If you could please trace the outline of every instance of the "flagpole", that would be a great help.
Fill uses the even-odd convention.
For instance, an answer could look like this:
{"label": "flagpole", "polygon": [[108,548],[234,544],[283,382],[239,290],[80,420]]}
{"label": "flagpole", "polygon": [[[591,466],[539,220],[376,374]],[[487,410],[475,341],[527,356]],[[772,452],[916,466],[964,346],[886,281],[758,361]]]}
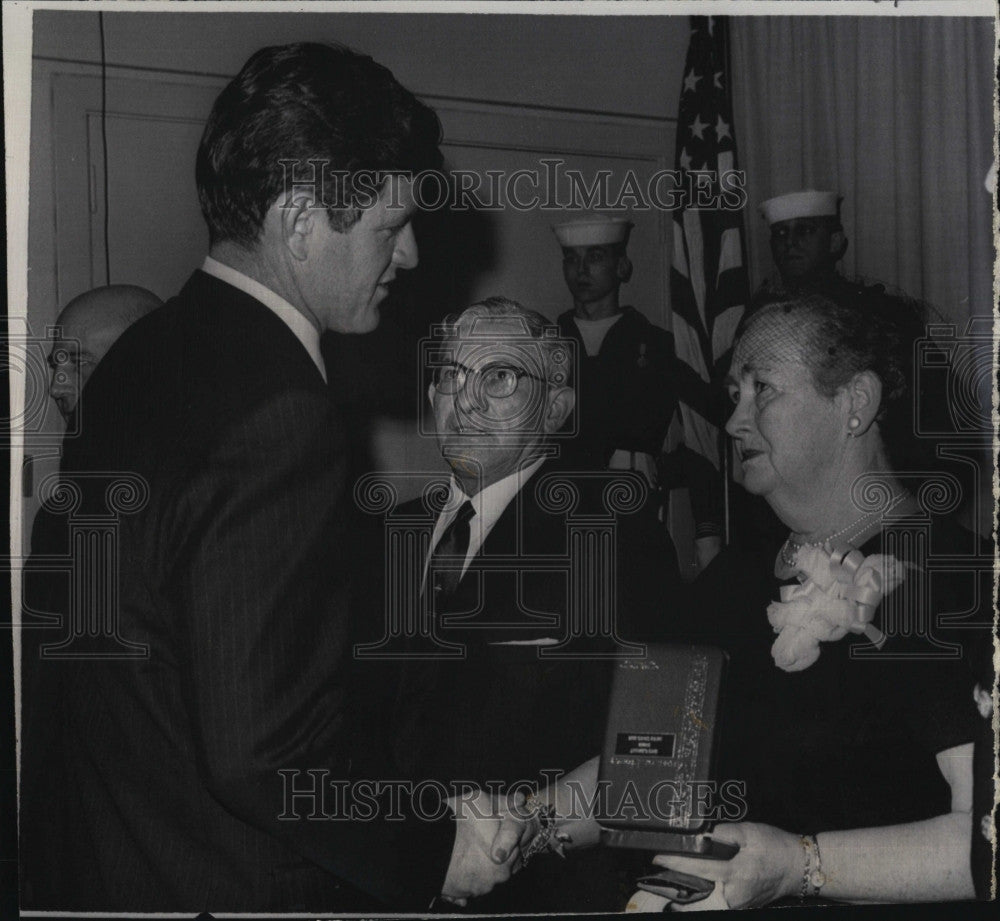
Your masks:
{"label": "flagpole", "polygon": [[[722,476],[722,495],[715,491],[708,504],[718,513],[718,498],[722,498],[721,535],[728,545],[734,536],[731,451],[711,394],[721,362],[726,364],[736,329],[750,299],[742,210],[722,194],[721,175],[731,178],[739,172],[732,107],[732,83],[729,62],[729,18],[692,16],[690,37],[679,99],[674,160],[685,196],[680,207],[673,210],[673,250],[670,273],[672,325],[678,362],[698,384],[685,383],[686,394],[678,388],[686,445],[712,465],[715,488]],[[720,195],[711,208],[699,205],[692,191],[704,173],[715,174],[713,190]]]}
{"label": "flagpole", "polygon": [[731,447],[728,434],[723,431],[722,436],[721,462],[723,482],[723,510],[724,514],[723,527],[723,540],[724,546],[730,546],[732,541],[731,524]]}

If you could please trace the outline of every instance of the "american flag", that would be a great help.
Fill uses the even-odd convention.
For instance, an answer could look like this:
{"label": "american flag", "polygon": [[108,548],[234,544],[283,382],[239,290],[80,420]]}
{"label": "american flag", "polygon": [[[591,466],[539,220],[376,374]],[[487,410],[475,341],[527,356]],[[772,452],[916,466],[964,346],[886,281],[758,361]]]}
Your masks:
{"label": "american flag", "polygon": [[[727,207],[721,199],[719,181],[729,175],[728,198],[733,201],[737,163],[727,60],[728,23],[724,17],[691,17],[691,34],[680,99],[676,140],[676,168],[682,175],[681,189],[692,190],[698,184],[708,190],[706,200],[719,199],[701,209],[691,195],[685,195],[681,207],[674,211],[673,254],[670,282],[676,355],[707,382],[717,377],[732,345],[733,332],[750,298],[742,226],[742,208]],[[681,403],[686,445],[709,459],[718,470],[720,464],[719,431],[713,423],[691,407]],[[711,177],[697,175],[706,170]]]}

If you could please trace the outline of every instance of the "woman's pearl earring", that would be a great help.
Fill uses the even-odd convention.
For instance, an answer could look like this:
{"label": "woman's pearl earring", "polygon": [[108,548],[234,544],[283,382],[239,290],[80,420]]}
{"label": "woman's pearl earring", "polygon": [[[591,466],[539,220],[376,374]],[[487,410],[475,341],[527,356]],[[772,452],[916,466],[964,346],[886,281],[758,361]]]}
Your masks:
{"label": "woman's pearl earring", "polygon": [[858,429],[861,424],[861,420],[857,416],[852,416],[849,420],[848,425],[850,430],[848,433],[848,437],[854,437],[854,430]]}

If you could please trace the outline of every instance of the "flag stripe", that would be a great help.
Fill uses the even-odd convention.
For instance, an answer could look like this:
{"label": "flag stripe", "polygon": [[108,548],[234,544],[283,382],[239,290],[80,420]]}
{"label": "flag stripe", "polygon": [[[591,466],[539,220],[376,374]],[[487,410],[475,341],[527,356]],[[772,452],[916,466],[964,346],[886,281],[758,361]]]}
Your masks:
{"label": "flag stripe", "polygon": [[717,275],[717,286],[723,275],[728,270],[742,268],[741,237],[739,228],[730,227],[723,231],[721,238],[720,256]]}
{"label": "flag stripe", "polygon": [[733,335],[745,309],[745,305],[741,304],[729,308],[716,319],[713,330],[713,352],[721,358],[728,351],[733,339]]}
{"label": "flag stripe", "polygon": [[[696,303],[690,285],[677,285],[675,297],[672,304],[672,309],[675,320],[682,320],[690,332],[691,339],[686,338],[683,347],[676,343],[678,333],[675,325],[675,345],[677,356],[693,367],[701,366],[708,367],[711,360],[711,347],[709,338]],[[672,280],[676,270],[671,269]]]}
{"label": "flag stripe", "polygon": [[[691,17],[691,33],[680,97],[675,152],[675,167],[685,175],[691,170],[716,171],[712,188],[714,199],[707,208],[703,201],[684,200],[683,207],[674,212],[673,267],[670,276],[676,355],[707,382],[728,354],[734,331],[749,299],[749,285],[745,264],[742,212],[725,207],[717,174],[738,169],[731,106],[726,92],[729,78],[724,48],[729,20],[715,17]],[[682,402],[681,407],[687,445],[719,465],[717,419],[709,419]],[[684,181],[683,188],[692,189],[692,181]]]}
{"label": "flag stripe", "polygon": [[704,267],[704,250],[701,223],[701,216],[698,212],[686,209],[683,213],[683,229],[688,259],[689,275],[688,279],[692,289],[699,314],[706,329],[708,325],[705,321],[705,305],[706,289]]}
{"label": "flag stripe", "polygon": [[685,362],[697,372],[703,379],[707,380],[709,376],[709,369],[703,358],[702,340],[704,332],[700,325],[687,323],[683,317],[675,314],[675,325],[674,332],[676,347],[679,353],[687,352],[693,359]]}
{"label": "flag stripe", "polygon": [[682,275],[685,280],[689,280],[689,274],[683,236],[676,226],[672,235],[673,243],[673,270]]}

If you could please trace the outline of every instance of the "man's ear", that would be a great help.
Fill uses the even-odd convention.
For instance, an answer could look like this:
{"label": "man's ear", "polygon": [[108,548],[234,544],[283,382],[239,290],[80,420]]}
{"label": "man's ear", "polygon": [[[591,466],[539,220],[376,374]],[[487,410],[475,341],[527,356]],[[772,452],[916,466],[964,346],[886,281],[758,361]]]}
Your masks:
{"label": "man's ear", "polygon": [[625,283],[629,281],[633,272],[633,266],[630,260],[625,254],[618,258],[616,269],[616,274],[618,279],[621,283]]}
{"label": "man's ear", "polygon": [[848,246],[848,241],[842,229],[831,232],[829,250],[830,254],[838,261],[843,258]]}
{"label": "man's ear", "polygon": [[560,430],[575,406],[576,393],[572,387],[564,386],[553,388],[550,392],[548,406],[544,420],[544,429],[547,434],[551,434]]}
{"label": "man's ear", "polygon": [[427,397],[430,404],[433,410],[434,398],[436,390],[433,380],[428,386],[427,393]]}
{"label": "man's ear", "polygon": [[[873,371],[867,370],[855,375],[848,383],[846,389],[850,414],[848,422],[849,433],[856,437],[867,432],[876,418],[881,407],[882,383],[879,377]],[[857,423],[852,422],[856,419]]]}
{"label": "man's ear", "polygon": [[316,220],[327,220],[326,210],[315,205],[315,198],[309,189],[303,188],[294,190],[279,197],[272,205],[268,217],[285,247],[297,261],[303,261],[308,257],[310,244]]}

